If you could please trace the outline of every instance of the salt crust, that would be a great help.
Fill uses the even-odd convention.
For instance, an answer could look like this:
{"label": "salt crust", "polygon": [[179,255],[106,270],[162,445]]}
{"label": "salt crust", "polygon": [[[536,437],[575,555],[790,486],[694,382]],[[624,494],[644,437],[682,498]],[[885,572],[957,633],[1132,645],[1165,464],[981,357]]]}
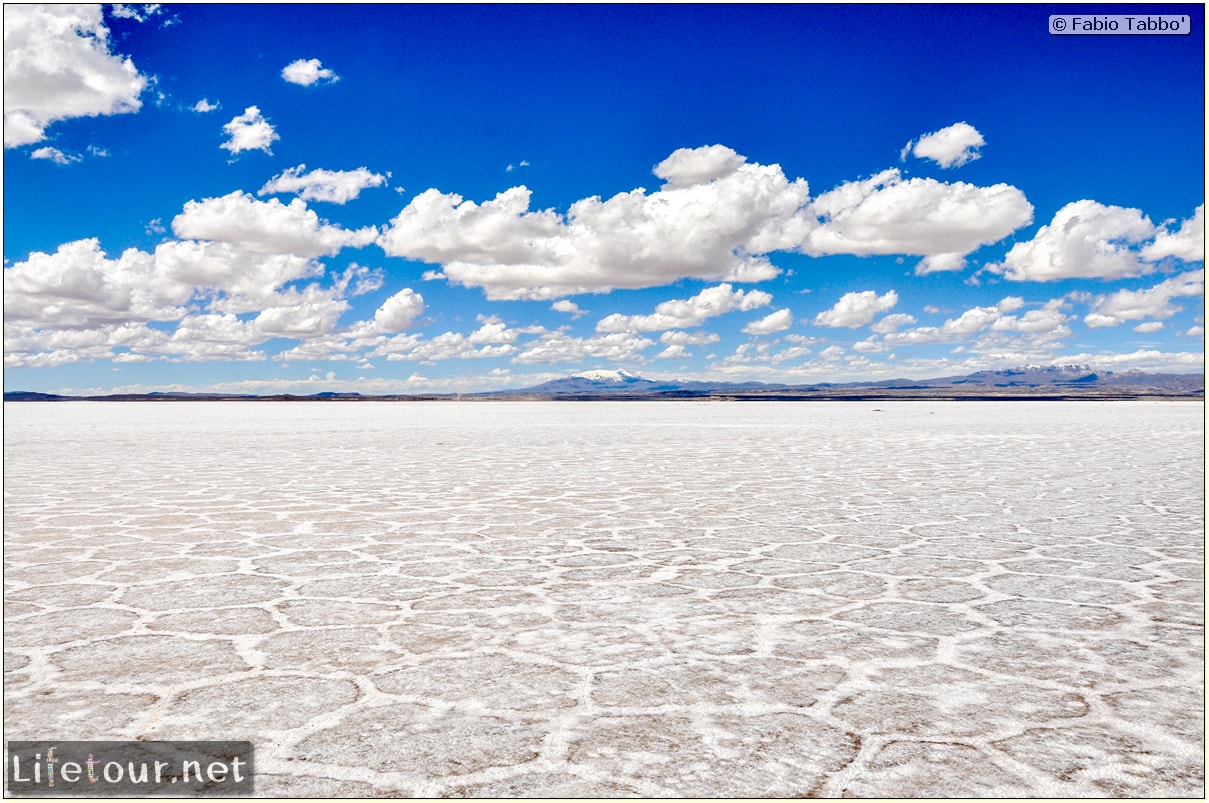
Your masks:
{"label": "salt crust", "polygon": [[450,404],[5,404],[5,723],[7,739],[249,739],[257,746],[257,795],[280,796],[1203,796],[1203,405],[1179,403],[893,403],[863,404]]}

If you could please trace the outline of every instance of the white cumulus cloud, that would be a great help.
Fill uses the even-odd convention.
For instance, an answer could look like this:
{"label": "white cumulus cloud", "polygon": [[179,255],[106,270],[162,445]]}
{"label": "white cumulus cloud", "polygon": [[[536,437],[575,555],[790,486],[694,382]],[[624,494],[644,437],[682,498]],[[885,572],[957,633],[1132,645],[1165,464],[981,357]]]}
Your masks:
{"label": "white cumulus cloud", "polygon": [[357,331],[337,334],[338,319],[351,307],[345,297],[371,291],[381,285],[381,272],[353,264],[323,284],[312,282],[300,287],[295,282],[323,277],[325,268],[319,261],[289,253],[270,253],[222,241],[171,240],[161,243],[152,254],[132,248],[111,259],[94,238],[62,244],[54,254],[36,252],[4,269],[5,339],[8,365],[34,367],[102,359],[126,362],[166,359],[176,361],[265,359],[251,347],[277,336],[319,342],[316,348],[300,348],[309,355],[336,351],[338,342],[352,343],[349,352],[369,347],[423,312],[423,300],[410,290],[401,291],[382,305],[374,319],[353,325]]}
{"label": "white cumulus cloud", "polygon": [[788,329],[793,324],[793,315],[790,309],[786,308],[772,313],[747,325],[742,331],[747,334],[759,335],[770,334]]}
{"label": "white cumulus cloud", "polygon": [[712,344],[720,341],[720,337],[715,333],[699,331],[693,333],[672,330],[663,332],[660,336],[660,342],[673,346],[697,345],[698,346]]}
{"label": "white cumulus cloud", "polygon": [[834,307],[817,315],[814,321],[815,325],[838,328],[840,327],[855,328],[871,323],[878,313],[889,309],[896,305],[898,300],[897,292],[891,290],[879,297],[874,290],[859,292],[850,292],[841,297]]}
{"label": "white cumulus cloud", "polygon": [[726,283],[703,290],[689,299],[674,299],[660,303],[652,315],[626,315],[615,313],[607,316],[598,322],[596,328],[598,332],[655,331],[696,327],[706,320],[734,310],[749,310],[768,305],[772,299],[770,294],[757,290],[733,290],[731,285]]}
{"label": "white cumulus cloud", "polygon": [[731,149],[721,145],[715,145],[697,148],[682,148],[675,151],[666,159],[654,167],[652,172],[658,177],[664,179],[668,188],[692,186],[706,183],[726,176],[741,168],[747,159]]}
{"label": "white cumulus cloud", "polygon": [[276,199],[261,202],[240,190],[224,196],[187,202],[182,213],[173,219],[172,228],[177,237],[230,243],[255,251],[271,253],[286,253],[308,258],[335,254],[345,247],[361,247],[374,241],[378,231],[372,227],[356,230],[347,230],[323,220],[300,199],[294,199],[287,206]]}
{"label": "white cumulus cloud", "polygon": [[156,3],[152,4],[126,4],[116,3],[111,6],[111,12],[114,17],[132,19],[139,22],[143,22],[157,14],[162,13],[161,4]]}
{"label": "white cumulus cloud", "polygon": [[287,253],[264,253],[226,242],[206,242],[173,240],[157,245],[154,256],[157,269],[169,279],[198,288],[211,288],[221,292],[221,296],[212,299],[211,306],[225,312],[240,313],[256,311],[273,305],[278,297],[277,289],[289,282],[322,275],[322,266],[314,260]]}
{"label": "white cumulus cloud", "polygon": [[244,113],[235,117],[222,128],[230,138],[227,142],[221,144],[220,147],[229,151],[234,155],[247,150],[260,150],[271,154],[270,145],[280,138],[273,127],[262,115],[258,106],[251,106],[246,108]]}
{"label": "white cumulus cloud", "polygon": [[555,311],[571,314],[574,321],[588,313],[580,307],[574,302],[566,299],[562,299],[554,302],[550,308]]}
{"label": "white cumulus cloud", "polygon": [[1026,311],[1023,315],[1016,316],[1005,313],[1019,310],[1020,306],[1015,303],[1021,299],[1010,297],[1002,300],[995,308],[1003,314],[992,323],[990,329],[999,332],[1013,332],[1031,335],[1043,335],[1047,337],[1066,337],[1070,332],[1066,324],[1071,318],[1063,311],[1068,305],[1064,298],[1053,299],[1045,303],[1041,308]]}
{"label": "white cumulus cloud", "polygon": [[57,148],[49,146],[44,146],[34,150],[29,154],[32,159],[48,160],[60,165],[66,165],[76,163],[82,161],[82,157],[76,154],[67,154]]}
{"label": "white cumulus cloud", "polygon": [[914,344],[958,341],[966,339],[975,334],[986,330],[1002,318],[1003,314],[998,308],[987,306],[968,309],[955,319],[948,319],[941,327],[925,326],[907,330],[884,334],[884,342],[892,344]]}
{"label": "white cumulus cloud", "polygon": [[957,271],[963,269],[967,263],[963,254],[943,253],[925,256],[916,266],[915,273],[921,276],[937,272]]}
{"label": "white cumulus cloud", "polygon": [[1169,278],[1150,288],[1136,291],[1124,290],[1094,298],[1090,303],[1091,311],[1083,320],[1091,329],[1118,325],[1126,321],[1151,319],[1164,320],[1181,311],[1182,307],[1173,303],[1174,298],[1203,296],[1205,271],[1201,269]]}
{"label": "white cumulus cloud", "polygon": [[410,289],[404,289],[389,298],[379,307],[374,316],[374,322],[376,330],[383,333],[393,333],[402,331],[410,327],[417,318],[423,313],[425,308],[423,297]]}
{"label": "white cumulus cloud", "polygon": [[4,268],[4,307],[6,323],[27,323],[59,329],[84,329],[110,324],[177,319],[182,313],[181,306],[190,300],[195,288],[167,274],[151,254],[130,248],[115,259],[110,259],[95,237],[62,244],[53,254],[33,251],[27,259]]}
{"label": "white cumulus cloud", "polygon": [[1196,208],[1192,217],[1184,221],[1176,232],[1172,233],[1165,227],[1160,230],[1153,242],[1142,248],[1140,255],[1148,261],[1156,261],[1169,257],[1173,257],[1187,262],[1204,261],[1205,253],[1205,207],[1203,203]]}
{"label": "white cumulus cloud", "polygon": [[311,59],[299,59],[287,65],[282,71],[282,78],[288,82],[303,86],[310,86],[322,81],[331,83],[340,79],[332,70],[322,67],[320,59]]}
{"label": "white cumulus cloud", "polygon": [[256,331],[269,336],[302,339],[328,334],[334,330],[341,314],[350,307],[346,300],[339,298],[329,289],[323,289],[314,284],[301,291],[291,291],[281,294],[253,320]]}
{"label": "white cumulus cloud", "polygon": [[561,332],[548,332],[537,341],[528,344],[511,362],[519,364],[578,362],[592,358],[608,363],[639,361],[643,359],[641,352],[654,345],[654,341],[634,332],[617,332],[585,338],[575,338]]}
{"label": "white cumulus cloud", "polygon": [[996,242],[1032,221],[1033,208],[1019,189],[1006,184],[981,187],[962,182],[946,183],[927,178],[902,179],[898,169],[889,169],[866,180],[849,182],[817,197],[809,208],[824,222],[805,237],[800,250],[812,255],[839,254],[870,255],[906,254],[932,257],[917,269],[918,273],[959,268],[959,259],[983,245]]}
{"label": "white cumulus cloud", "polygon": [[1021,308],[1022,300],[1015,297],[1007,297],[994,306],[981,306],[968,309],[959,316],[945,321],[941,326],[923,326],[902,331],[885,331],[883,339],[885,343],[893,345],[968,341],[978,334],[991,339],[977,343],[975,348],[998,347],[1002,349],[1007,342],[1001,336],[1009,334],[1014,338],[1010,345],[1021,345],[1023,337],[1032,345],[1051,341],[1071,334],[1067,323],[1071,318],[1062,311],[1067,304],[1064,298],[1051,300],[1038,309],[1030,310],[1019,316],[1007,314]]}
{"label": "white cumulus cloud", "polygon": [[250,321],[244,321],[229,313],[205,313],[186,316],[180,321],[177,328],[164,343],[145,348],[146,352],[170,355],[183,361],[231,360],[261,360],[265,358],[262,352],[251,351],[250,347],[262,342],[268,338]]}
{"label": "white cumulus cloud", "polygon": [[1031,240],[1015,244],[1006,254],[1002,264],[991,265],[987,268],[1013,281],[1051,281],[1069,278],[1093,278],[1114,279],[1145,274],[1155,270],[1154,266],[1140,260],[1138,246],[1155,236],[1156,226],[1137,209],[1108,206],[1087,199],[1069,203],[1058,211],[1050,224],[1041,226]]}
{"label": "white cumulus cloud", "polygon": [[986,142],[977,129],[965,122],[960,122],[942,129],[923,135],[917,140],[908,143],[903,150],[903,159],[909,153],[918,158],[930,159],[944,168],[960,166],[981,157],[979,150]]}
{"label": "white cumulus cloud", "polygon": [[1033,209],[1020,190],[1004,183],[985,187],[920,178],[906,180],[893,168],[865,180],[848,182],[811,201],[805,179],[788,180],[778,165],[756,165],[723,145],[678,149],[653,169],[664,184],[651,194],[641,187],[605,200],[593,196],[573,203],[564,216],[552,210],[530,210],[530,189],[516,186],[481,204],[430,188],[416,197],[395,217],[379,242],[387,254],[441,265],[425,276],[482,288],[490,299],[548,299],[570,294],[660,286],[686,278],[731,281],[764,281],[781,272],[765,256],[774,251],[799,251],[813,256],[902,254],[922,256],[916,274],[961,269],[969,252],[1002,239],[1032,220]]}
{"label": "white cumulus cloud", "polygon": [[137,112],[141,106],[140,96],[147,85],[148,78],[140,74],[130,59],[111,52],[109,32],[104,22],[101,5],[6,4],[4,10],[4,147],[9,148],[38,142],[46,138],[46,128],[56,121],[82,117]]}
{"label": "white cumulus cloud", "polygon": [[258,195],[277,193],[292,193],[307,201],[320,201],[343,204],[358,197],[363,189],[381,186],[387,180],[384,175],[374,173],[364,166],[350,171],[336,171],[316,169],[304,173],[306,165],[300,164],[272,178],[258,191]]}
{"label": "white cumulus cloud", "polygon": [[916,318],[910,314],[902,313],[897,313],[886,315],[871,326],[871,330],[877,333],[884,334],[895,332],[902,327],[916,323]]}
{"label": "white cumulus cloud", "polygon": [[652,194],[641,188],[604,200],[594,196],[573,203],[564,217],[552,210],[529,211],[531,191],[520,185],[479,204],[431,188],[414,198],[393,221],[379,242],[388,254],[443,265],[435,275],[469,286],[480,287],[493,299],[549,299],[568,294],[660,286],[685,278],[734,281],[762,281],[780,273],[762,254],[794,245],[814,223],[800,212],[809,195],[805,180],[787,181],[779,166],[753,165],[726,147],[678,150],[654,169],[666,183]]}

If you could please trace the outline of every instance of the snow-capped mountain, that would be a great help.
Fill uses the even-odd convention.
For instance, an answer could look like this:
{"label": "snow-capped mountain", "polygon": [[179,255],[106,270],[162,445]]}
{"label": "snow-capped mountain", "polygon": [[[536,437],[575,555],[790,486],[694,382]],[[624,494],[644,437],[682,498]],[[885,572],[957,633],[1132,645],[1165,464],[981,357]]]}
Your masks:
{"label": "snow-capped mountain", "polygon": [[614,383],[627,383],[637,381],[644,381],[639,377],[624,370],[589,370],[572,376],[571,379],[585,379],[593,382]]}
{"label": "snow-capped mountain", "polygon": [[[570,396],[588,394],[595,395],[634,392],[648,392],[676,388],[676,383],[656,382],[645,379],[623,370],[591,370],[550,381],[531,387],[515,391],[507,391],[503,393],[518,393],[553,396]],[[501,395],[497,392],[489,395]]]}

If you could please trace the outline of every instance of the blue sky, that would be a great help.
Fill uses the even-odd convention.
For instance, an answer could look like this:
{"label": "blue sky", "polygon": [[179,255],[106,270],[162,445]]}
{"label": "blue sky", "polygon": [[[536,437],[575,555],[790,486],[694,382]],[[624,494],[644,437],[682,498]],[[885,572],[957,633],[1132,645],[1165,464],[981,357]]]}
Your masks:
{"label": "blue sky", "polygon": [[1149,13],[1189,14],[1193,33],[1182,36],[1050,36],[1050,13],[1122,13],[1122,6],[358,6],[202,5],[49,7],[5,6],[4,252],[6,389],[71,392],[178,390],[268,393],[469,391],[524,386],[590,369],[624,369],[646,377],[801,383],[943,376],[1025,364],[1086,363],[1102,370],[1204,371],[1204,6],[1142,6]]}

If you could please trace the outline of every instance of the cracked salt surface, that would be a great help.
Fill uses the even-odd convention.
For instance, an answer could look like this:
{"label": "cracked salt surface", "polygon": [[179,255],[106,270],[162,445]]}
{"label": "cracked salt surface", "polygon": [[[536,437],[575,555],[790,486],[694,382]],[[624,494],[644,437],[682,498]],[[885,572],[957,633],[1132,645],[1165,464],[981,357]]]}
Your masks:
{"label": "cracked salt surface", "polygon": [[1204,405],[1187,403],[886,403],[719,404],[715,403],[338,403],[5,404],[5,726],[7,739],[248,739],[256,746],[256,794],[266,796],[1204,796]]}

